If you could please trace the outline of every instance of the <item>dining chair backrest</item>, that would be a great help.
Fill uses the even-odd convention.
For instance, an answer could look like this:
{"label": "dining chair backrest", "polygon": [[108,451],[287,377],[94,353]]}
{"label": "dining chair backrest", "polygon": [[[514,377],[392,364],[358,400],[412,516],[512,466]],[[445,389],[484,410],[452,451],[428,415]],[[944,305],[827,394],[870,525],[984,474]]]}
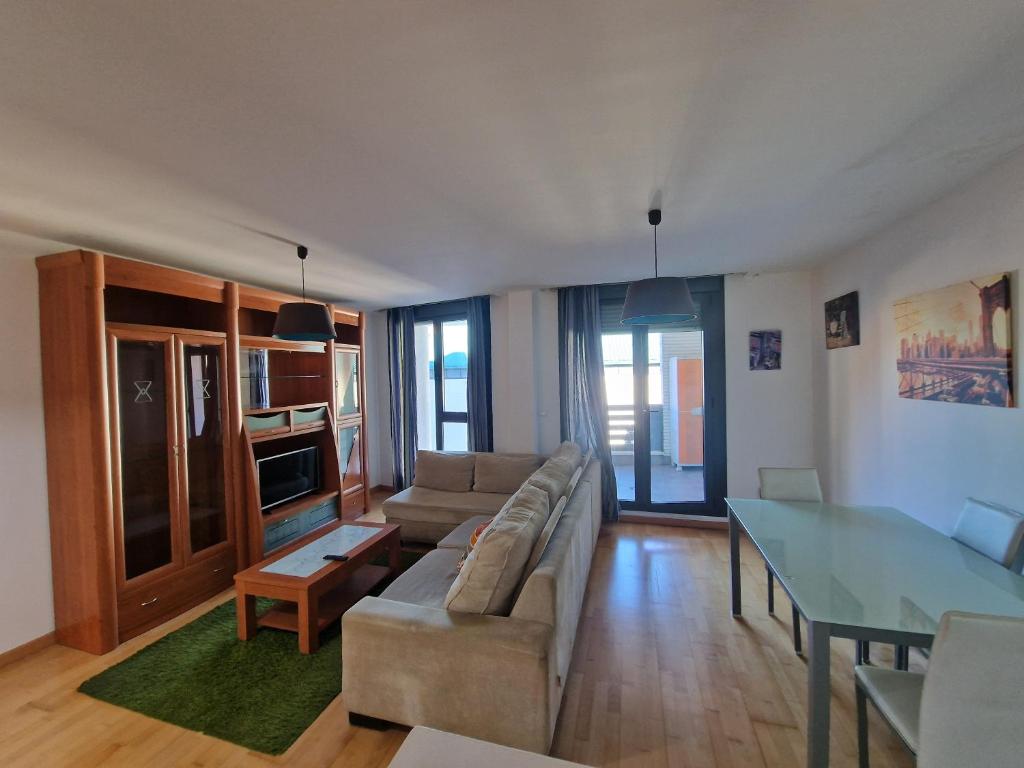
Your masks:
{"label": "dining chair backrest", "polygon": [[1021,765],[1024,759],[1024,665],[1020,661],[1024,640],[1024,619],[951,612],[942,616],[932,649],[921,697],[918,768],[963,768],[967,766],[1002,766]]}
{"label": "dining chair backrest", "polygon": [[767,500],[821,502],[823,498],[816,468],[773,468],[759,467],[760,497]]}
{"label": "dining chair backrest", "polygon": [[992,559],[1007,568],[1020,572],[1024,559],[1024,515],[1000,505],[968,498],[965,503],[952,533],[952,538]]}

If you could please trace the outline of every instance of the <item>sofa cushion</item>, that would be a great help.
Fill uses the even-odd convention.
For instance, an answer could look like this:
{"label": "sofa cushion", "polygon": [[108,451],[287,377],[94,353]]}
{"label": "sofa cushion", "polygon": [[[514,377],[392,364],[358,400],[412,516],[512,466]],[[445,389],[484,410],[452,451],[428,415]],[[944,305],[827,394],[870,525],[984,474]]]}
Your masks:
{"label": "sofa cushion", "polygon": [[550,458],[555,459],[560,459],[568,462],[573,465],[573,469],[581,464],[583,455],[581,447],[574,442],[566,441],[561,443],[555,451],[551,454]]}
{"label": "sofa cushion", "polygon": [[383,506],[384,515],[389,521],[393,517],[409,520],[420,520],[458,525],[472,516],[483,514],[495,515],[509,499],[509,495],[472,492],[457,493],[413,486],[385,500]]}
{"label": "sofa cushion", "polygon": [[461,558],[461,552],[451,549],[438,549],[430,552],[418,561],[383,591],[381,598],[428,607],[443,608],[446,596],[458,573],[457,564]]}
{"label": "sofa cushion", "polygon": [[439,452],[417,450],[414,478],[414,486],[424,488],[454,492],[467,492],[472,490],[475,464],[476,459],[474,454],[450,454]]}
{"label": "sofa cushion", "polygon": [[534,545],[524,571],[524,581],[537,565],[561,517],[568,500],[567,496],[563,496],[559,500],[555,508],[551,513],[540,535]]}
{"label": "sofa cushion", "polygon": [[514,494],[540,465],[540,460],[537,456],[484,453],[477,453],[476,458],[473,491],[480,492]]}
{"label": "sofa cushion", "polygon": [[463,522],[437,544],[437,548],[455,549],[461,552],[465,552],[469,546],[471,536],[475,529],[481,524],[490,522],[494,516],[492,515],[477,515]]}
{"label": "sofa cushion", "polygon": [[530,553],[548,518],[548,500],[544,491],[526,484],[487,528],[484,535],[470,553],[447,595],[444,607],[457,612],[497,615],[507,615]]}
{"label": "sofa cushion", "polygon": [[564,494],[575,469],[569,462],[563,459],[551,458],[527,479],[527,483],[541,489],[547,493],[549,501],[549,508],[553,509],[557,504],[559,498]]}

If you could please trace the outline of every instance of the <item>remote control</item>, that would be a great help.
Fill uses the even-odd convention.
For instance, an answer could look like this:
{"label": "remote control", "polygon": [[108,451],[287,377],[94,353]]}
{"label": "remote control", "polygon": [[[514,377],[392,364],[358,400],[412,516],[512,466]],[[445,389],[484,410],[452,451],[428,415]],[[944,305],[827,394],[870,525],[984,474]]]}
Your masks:
{"label": "remote control", "polygon": [[323,559],[327,560],[344,562],[349,559],[347,555],[339,554],[326,554]]}

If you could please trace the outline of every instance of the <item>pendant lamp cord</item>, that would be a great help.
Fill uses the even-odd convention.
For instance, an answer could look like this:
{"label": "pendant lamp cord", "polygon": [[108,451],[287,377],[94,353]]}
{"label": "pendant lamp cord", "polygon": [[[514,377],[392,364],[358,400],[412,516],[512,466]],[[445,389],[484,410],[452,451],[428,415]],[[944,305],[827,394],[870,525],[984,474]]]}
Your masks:
{"label": "pendant lamp cord", "polygon": [[302,299],[304,303],[306,302],[305,291],[304,266],[304,259],[300,259],[301,269],[301,281]]}

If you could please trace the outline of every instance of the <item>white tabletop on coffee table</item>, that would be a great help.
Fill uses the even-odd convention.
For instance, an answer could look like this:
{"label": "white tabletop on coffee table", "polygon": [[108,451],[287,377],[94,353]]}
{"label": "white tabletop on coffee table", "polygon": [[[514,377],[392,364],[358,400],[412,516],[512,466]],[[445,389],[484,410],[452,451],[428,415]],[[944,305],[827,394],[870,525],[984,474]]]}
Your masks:
{"label": "white tabletop on coffee table", "polygon": [[390,764],[390,768],[466,768],[482,766],[489,768],[582,768],[582,765],[525,751],[494,744],[418,725],[410,733]]}

